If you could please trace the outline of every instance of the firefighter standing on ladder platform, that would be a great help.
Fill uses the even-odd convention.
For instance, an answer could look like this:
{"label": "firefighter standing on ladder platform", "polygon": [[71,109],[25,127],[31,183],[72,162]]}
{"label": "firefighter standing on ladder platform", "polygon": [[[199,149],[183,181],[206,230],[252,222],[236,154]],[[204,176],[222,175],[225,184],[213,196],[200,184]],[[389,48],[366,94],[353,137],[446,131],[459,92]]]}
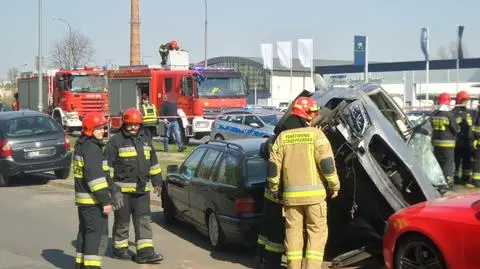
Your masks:
{"label": "firefighter standing on ladder platform", "polygon": [[[334,199],[338,194],[340,185],[334,161],[334,157],[331,146],[325,135],[320,129],[313,127],[306,127],[283,131],[273,144],[269,164],[268,179],[269,190],[274,198],[282,198],[284,206],[284,213],[286,221],[285,246],[287,261],[287,268],[292,269],[302,268],[304,237],[302,236],[305,222],[308,236],[305,256],[307,268],[321,268],[324,255],[324,251],[328,236],[326,197],[328,193]],[[318,112],[319,108],[313,99],[308,97],[300,97],[295,102],[293,114],[295,113],[307,120],[309,126],[311,121]]]}
{"label": "firefighter standing on ladder platform", "polygon": [[451,100],[450,95],[446,93],[439,94],[438,101],[439,107],[433,114],[430,120],[433,128],[432,141],[435,156],[442,169],[447,181],[449,189],[453,191],[453,175],[455,167],[454,162],[454,152],[456,144],[456,139],[459,129],[455,117],[448,107]]}
{"label": "firefighter standing on ladder platform", "polygon": [[82,135],[77,141],[75,147],[73,165],[75,184],[75,202],[78,207],[79,223],[79,230],[76,243],[76,251],[75,268],[80,269],[101,268],[103,256],[105,255],[108,242],[108,215],[113,209],[113,204],[117,209],[122,206],[121,194],[113,192],[113,188],[109,179],[109,169],[107,161],[102,151],[104,131],[105,125],[109,122],[99,113],[93,112],[86,115],[82,123]]}
{"label": "firefighter standing on ladder platform", "polygon": [[456,96],[456,107],[451,111],[454,113],[457,123],[460,127],[460,131],[457,136],[455,151],[455,172],[454,179],[455,183],[464,185],[466,184],[470,185],[472,174],[471,165],[472,167],[472,154],[473,132],[472,133],[473,120],[471,112],[467,109],[466,105],[470,97],[468,93],[464,91],[460,91]]}
{"label": "firefighter standing on ladder platform", "polygon": [[123,113],[122,120],[123,124],[120,132],[116,133],[107,144],[106,149],[106,153],[111,171],[113,174],[114,184],[121,188],[124,200],[124,206],[119,210],[115,210],[114,218],[113,235],[114,244],[113,249],[114,258],[129,260],[131,259],[128,249],[130,217],[132,215],[135,231],[136,249],[136,263],[153,263],[163,260],[162,256],[154,252],[153,237],[151,225],[150,210],[150,192],[153,187],[155,193],[160,194],[162,181],[161,170],[158,160],[150,139],[146,136],[142,126],[143,120],[141,112],[137,109],[133,108],[129,108]]}

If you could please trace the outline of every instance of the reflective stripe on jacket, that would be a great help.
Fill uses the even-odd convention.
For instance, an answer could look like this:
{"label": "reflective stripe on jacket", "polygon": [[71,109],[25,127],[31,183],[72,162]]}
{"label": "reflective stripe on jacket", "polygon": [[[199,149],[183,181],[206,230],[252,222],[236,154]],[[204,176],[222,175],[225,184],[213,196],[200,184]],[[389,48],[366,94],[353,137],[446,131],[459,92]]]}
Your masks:
{"label": "reflective stripe on jacket", "polygon": [[270,157],[270,162],[275,165],[276,171],[268,176],[269,189],[273,192],[278,192],[280,184],[283,184],[282,198],[285,205],[305,205],[317,203],[326,196],[326,188],[333,190],[338,190],[340,186],[339,181],[334,162],[334,156],[329,141],[321,130],[313,127],[301,128],[283,131],[278,137],[273,145]]}
{"label": "reflective stripe on jacket", "polygon": [[432,143],[434,147],[445,148],[449,148],[453,149],[456,145],[456,137],[459,131],[459,127],[456,121],[455,117],[452,112],[446,111],[436,110],[433,114],[430,120],[433,129],[432,134]]}
{"label": "reflective stripe on jacket", "polygon": [[110,190],[109,181],[110,183],[109,173],[109,169],[107,161],[102,151],[100,144],[93,138],[82,136],[77,141],[74,152],[73,161],[73,172],[75,180],[75,201],[77,205],[93,205],[100,204],[104,205],[111,204]]}
{"label": "reflective stripe on jacket", "polygon": [[125,193],[148,193],[152,188],[152,186],[156,187],[162,183],[161,170],[159,163],[150,139],[145,134],[142,128],[134,138],[123,130],[115,134],[108,142],[106,148],[106,153],[111,173],[113,174],[113,179],[116,185]]}

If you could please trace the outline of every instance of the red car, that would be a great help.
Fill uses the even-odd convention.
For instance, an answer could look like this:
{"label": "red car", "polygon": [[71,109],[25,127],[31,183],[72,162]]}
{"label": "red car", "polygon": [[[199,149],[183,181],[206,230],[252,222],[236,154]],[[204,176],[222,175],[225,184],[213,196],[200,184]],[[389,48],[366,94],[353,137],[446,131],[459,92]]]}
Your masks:
{"label": "red car", "polygon": [[444,197],[436,200],[420,203],[409,207],[396,213],[389,218],[383,240],[383,252],[386,268],[391,269],[413,269],[418,268],[439,269],[454,268],[466,269],[480,268],[480,192],[468,194]]}

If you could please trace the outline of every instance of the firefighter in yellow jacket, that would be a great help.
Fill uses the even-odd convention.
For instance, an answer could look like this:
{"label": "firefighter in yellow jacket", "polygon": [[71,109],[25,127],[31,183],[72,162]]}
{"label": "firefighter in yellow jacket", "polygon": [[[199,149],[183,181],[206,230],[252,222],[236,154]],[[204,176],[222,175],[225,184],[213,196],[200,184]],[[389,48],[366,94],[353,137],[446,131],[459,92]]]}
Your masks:
{"label": "firefighter in yellow jacket", "polygon": [[[334,157],[330,143],[322,131],[314,127],[305,127],[285,131],[280,134],[273,145],[269,163],[268,187],[273,195],[279,197],[283,200],[286,225],[285,247],[287,259],[287,265],[289,269],[302,268],[304,238],[303,233],[304,223],[306,223],[308,237],[305,256],[307,268],[321,268],[323,260],[325,247],[328,236],[326,199],[327,193],[334,199],[338,194],[340,186],[334,161]],[[302,97],[297,99],[292,113],[296,113],[310,122],[320,109],[312,98]]]}

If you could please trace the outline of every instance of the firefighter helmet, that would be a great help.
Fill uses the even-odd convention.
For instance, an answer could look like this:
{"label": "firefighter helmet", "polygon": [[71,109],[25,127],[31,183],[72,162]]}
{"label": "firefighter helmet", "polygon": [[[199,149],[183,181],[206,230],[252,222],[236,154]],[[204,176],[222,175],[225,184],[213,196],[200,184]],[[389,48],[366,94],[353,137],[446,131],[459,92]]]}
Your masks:
{"label": "firefighter helmet", "polygon": [[457,93],[456,98],[456,104],[462,104],[464,100],[470,99],[470,98],[469,94],[465,91],[461,91]]}
{"label": "firefighter helmet", "polygon": [[438,104],[441,105],[449,105],[451,101],[451,99],[450,95],[446,93],[443,93],[439,95],[438,100]]}
{"label": "firefighter helmet", "polygon": [[122,121],[123,123],[132,124],[142,124],[143,122],[143,117],[141,111],[135,108],[129,108],[123,112]]}
{"label": "firefighter helmet", "polygon": [[294,105],[292,110],[292,114],[303,118],[307,120],[312,120],[312,117],[308,114],[311,112],[317,112],[321,109],[320,108],[316,103],[316,102],[313,98],[309,97],[300,97],[295,100]]}
{"label": "firefighter helmet", "polygon": [[83,118],[82,125],[82,131],[85,136],[92,136],[95,129],[96,128],[107,124],[109,122],[108,121],[101,113],[97,112],[90,112]]}

